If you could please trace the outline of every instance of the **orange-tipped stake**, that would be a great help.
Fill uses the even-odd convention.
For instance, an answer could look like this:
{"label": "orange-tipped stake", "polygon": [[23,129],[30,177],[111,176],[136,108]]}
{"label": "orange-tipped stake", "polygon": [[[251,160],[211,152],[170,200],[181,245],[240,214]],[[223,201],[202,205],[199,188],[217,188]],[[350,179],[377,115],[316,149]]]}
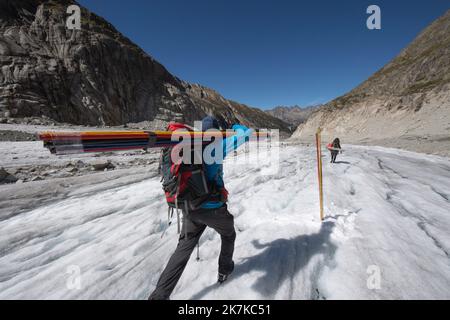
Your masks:
{"label": "orange-tipped stake", "polygon": [[319,190],[320,210],[320,220],[323,221],[324,219],[323,198],[323,184],[322,165],[322,161],[321,140],[321,128],[319,128],[316,134],[316,145],[317,153],[318,173]]}

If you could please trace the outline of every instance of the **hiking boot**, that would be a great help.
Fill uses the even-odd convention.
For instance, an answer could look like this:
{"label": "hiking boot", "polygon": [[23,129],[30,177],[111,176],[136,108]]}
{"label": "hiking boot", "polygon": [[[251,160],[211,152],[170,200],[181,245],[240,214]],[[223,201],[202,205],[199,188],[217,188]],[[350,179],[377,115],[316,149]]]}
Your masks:
{"label": "hiking boot", "polygon": [[218,276],[218,283],[222,284],[224,282],[228,279],[228,275],[219,273]]}
{"label": "hiking boot", "polygon": [[230,270],[230,272],[226,274],[222,273],[219,272],[218,275],[218,283],[220,283],[220,284],[226,281],[231,273],[234,271],[234,262],[232,262],[231,272]]}

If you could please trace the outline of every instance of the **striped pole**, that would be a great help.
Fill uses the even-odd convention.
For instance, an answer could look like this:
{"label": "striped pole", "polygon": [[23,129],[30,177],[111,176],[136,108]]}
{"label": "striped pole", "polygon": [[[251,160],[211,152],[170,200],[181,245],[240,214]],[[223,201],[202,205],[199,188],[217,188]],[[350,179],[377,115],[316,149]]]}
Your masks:
{"label": "striped pole", "polygon": [[[148,148],[171,147],[179,144],[184,145],[191,143],[198,144],[208,144],[210,141],[202,139],[204,136],[225,137],[233,136],[236,133],[231,131],[213,132],[187,131],[183,132],[177,131],[173,132],[167,131],[87,131],[85,132],[42,132],[38,134],[39,139],[43,141],[45,147],[49,149],[51,153],[58,154],[68,154],[92,152],[104,152],[134,150],[136,149],[147,150]],[[258,137],[262,135],[258,130],[252,134]],[[184,142],[185,135],[191,138]],[[183,138],[180,142],[179,138]]]}
{"label": "striped pole", "polygon": [[319,190],[320,211],[320,220],[323,221],[324,219],[323,198],[323,184],[322,165],[322,161],[321,140],[321,128],[319,128],[316,134],[316,139],[317,159],[318,174]]}

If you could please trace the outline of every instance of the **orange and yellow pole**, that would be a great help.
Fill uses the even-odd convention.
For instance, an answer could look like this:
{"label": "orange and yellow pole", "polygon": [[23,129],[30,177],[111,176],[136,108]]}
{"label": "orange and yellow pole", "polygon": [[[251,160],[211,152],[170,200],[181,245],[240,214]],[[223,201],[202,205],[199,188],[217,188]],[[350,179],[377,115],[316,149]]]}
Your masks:
{"label": "orange and yellow pole", "polygon": [[320,207],[320,220],[323,221],[324,219],[323,198],[323,185],[322,164],[322,159],[321,138],[321,128],[319,128],[316,134],[316,142],[318,170],[319,193]]}

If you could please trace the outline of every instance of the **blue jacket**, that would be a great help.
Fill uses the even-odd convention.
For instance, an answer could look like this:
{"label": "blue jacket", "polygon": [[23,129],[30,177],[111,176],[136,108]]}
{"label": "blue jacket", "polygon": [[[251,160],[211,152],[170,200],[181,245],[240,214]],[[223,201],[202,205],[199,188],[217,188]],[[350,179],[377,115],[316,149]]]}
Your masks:
{"label": "blue jacket", "polygon": [[[249,140],[250,135],[252,134],[252,130],[242,125],[233,125],[232,129],[236,131],[236,134],[230,137],[227,137],[222,140],[223,159],[224,160],[227,155],[237,149],[241,145],[245,142]],[[223,161],[219,163],[205,164],[206,168],[206,179],[210,182],[214,182],[219,187],[224,187],[223,174]],[[201,207],[205,209],[216,209],[222,207],[225,203],[218,201],[211,201],[204,203]],[[215,146],[216,151],[221,146]]]}

